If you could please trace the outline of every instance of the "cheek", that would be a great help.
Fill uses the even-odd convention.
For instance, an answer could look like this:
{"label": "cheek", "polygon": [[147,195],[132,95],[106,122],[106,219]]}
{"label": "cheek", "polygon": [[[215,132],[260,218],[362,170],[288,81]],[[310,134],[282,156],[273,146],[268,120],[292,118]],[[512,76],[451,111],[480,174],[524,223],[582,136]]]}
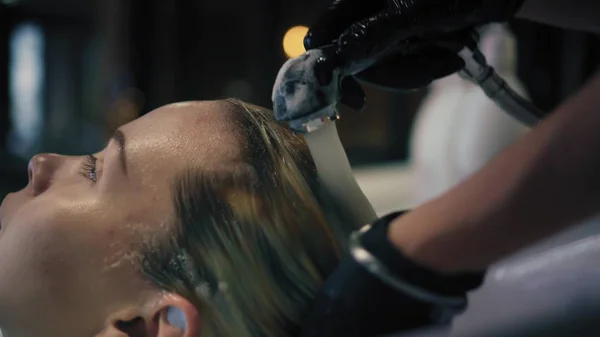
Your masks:
{"label": "cheek", "polygon": [[5,292],[6,288],[21,289],[37,295],[65,298],[69,290],[78,282],[86,282],[85,277],[93,277],[89,274],[103,262],[103,252],[109,249],[110,231],[102,228],[95,219],[94,203],[81,199],[76,203],[66,201],[57,196],[35,199],[22,206],[13,216],[0,240],[0,293]]}

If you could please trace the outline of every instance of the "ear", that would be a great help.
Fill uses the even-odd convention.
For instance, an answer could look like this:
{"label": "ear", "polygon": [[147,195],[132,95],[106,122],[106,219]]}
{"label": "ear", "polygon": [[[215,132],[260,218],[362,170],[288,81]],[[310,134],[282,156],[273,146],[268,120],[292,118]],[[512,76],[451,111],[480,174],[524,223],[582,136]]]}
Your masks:
{"label": "ear", "polygon": [[196,307],[186,299],[178,295],[169,294],[163,296],[149,305],[141,306],[137,308],[131,308],[115,313],[107,320],[105,330],[96,337],[201,337],[201,317]]}

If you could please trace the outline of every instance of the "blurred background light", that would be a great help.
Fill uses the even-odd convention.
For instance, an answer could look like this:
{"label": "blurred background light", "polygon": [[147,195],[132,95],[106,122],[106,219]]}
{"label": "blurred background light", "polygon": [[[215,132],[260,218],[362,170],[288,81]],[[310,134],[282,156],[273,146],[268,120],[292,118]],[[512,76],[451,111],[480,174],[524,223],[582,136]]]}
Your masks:
{"label": "blurred background light", "polygon": [[10,78],[10,113],[12,121],[12,127],[10,131],[8,147],[11,152],[17,156],[26,157],[31,155],[37,143],[43,124],[43,113],[44,65],[44,34],[42,29],[38,24],[31,22],[24,22],[15,28],[10,38],[10,59],[9,64]]}
{"label": "blurred background light", "polygon": [[[0,0],[0,4],[9,5],[15,5],[21,0]],[[1,337],[2,337],[1,333],[0,336]]]}
{"label": "blurred background light", "polygon": [[303,41],[305,36],[309,29],[308,27],[304,26],[294,26],[287,31],[284,36],[283,41],[283,48],[285,53],[288,58],[293,58],[297,57],[301,55],[305,52]]}

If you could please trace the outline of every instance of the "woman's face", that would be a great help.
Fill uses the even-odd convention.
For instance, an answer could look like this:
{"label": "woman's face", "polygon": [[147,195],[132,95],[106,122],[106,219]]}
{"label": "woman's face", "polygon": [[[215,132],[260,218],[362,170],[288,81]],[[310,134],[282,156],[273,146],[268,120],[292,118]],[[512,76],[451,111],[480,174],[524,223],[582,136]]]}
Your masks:
{"label": "woman's face", "polygon": [[215,101],[176,104],[160,108],[122,127],[106,148],[94,155],[97,159],[46,154],[35,156],[29,164],[29,184],[22,190],[7,196],[0,207],[0,327],[7,332],[20,336],[95,336],[103,330],[111,316],[145,304],[149,296],[158,292],[138,274],[135,246],[165,236],[172,219],[171,184],[177,174],[192,166],[201,169],[216,170],[241,160],[240,134],[235,131],[234,118],[238,108],[227,102]]}

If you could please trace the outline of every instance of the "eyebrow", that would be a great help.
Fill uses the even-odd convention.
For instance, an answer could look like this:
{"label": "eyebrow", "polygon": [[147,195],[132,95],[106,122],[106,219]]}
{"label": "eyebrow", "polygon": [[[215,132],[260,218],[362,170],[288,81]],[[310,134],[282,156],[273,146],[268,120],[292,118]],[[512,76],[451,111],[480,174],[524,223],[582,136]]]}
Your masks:
{"label": "eyebrow", "polygon": [[111,140],[116,142],[118,146],[119,158],[121,168],[124,174],[127,175],[127,161],[126,142],[126,138],[124,133],[119,129],[117,129],[111,138]]}

